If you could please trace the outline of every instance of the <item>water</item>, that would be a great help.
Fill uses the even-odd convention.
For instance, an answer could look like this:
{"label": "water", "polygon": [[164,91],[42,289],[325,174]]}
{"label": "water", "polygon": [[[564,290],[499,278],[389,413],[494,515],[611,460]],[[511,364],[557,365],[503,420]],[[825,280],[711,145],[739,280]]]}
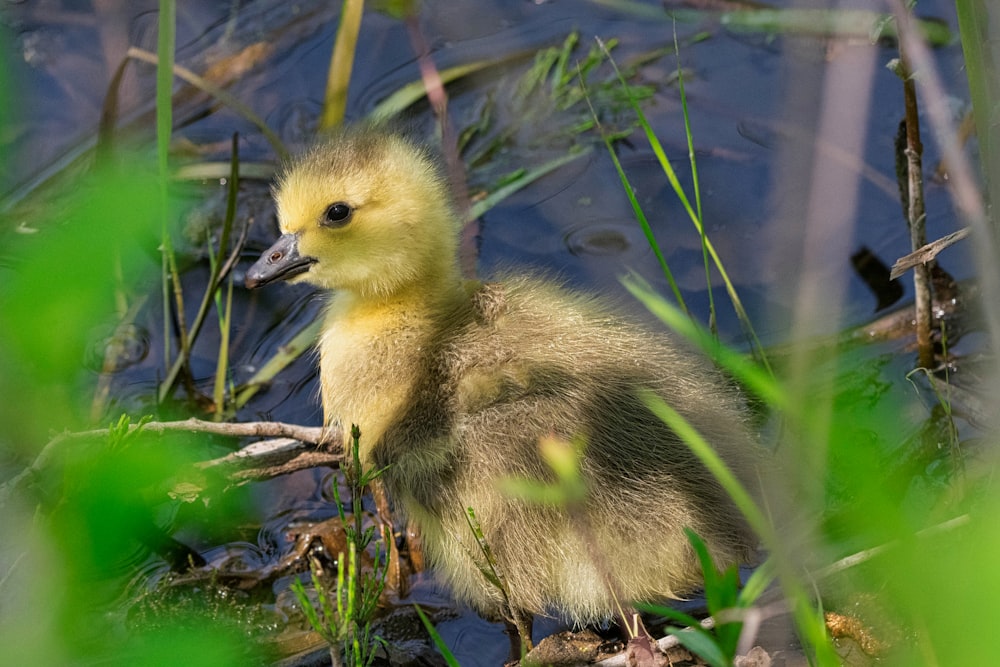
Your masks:
{"label": "water", "polygon": [[[774,225],[784,203],[802,193],[803,181],[782,181],[780,145],[810,129],[812,122],[788,109],[787,68],[791,38],[728,34],[709,19],[694,23],[646,20],[594,4],[556,2],[424,3],[420,24],[439,68],[558,45],[572,29],[581,34],[580,58],[596,36],[622,41],[615,51],[617,62],[669,45],[677,29],[707,230],[765,343],[787,341],[797,257],[781,257],[784,230]],[[5,50],[19,86],[17,120],[1,139],[16,168],[0,176],[0,191],[14,193],[88,145],[94,134],[109,73],[130,43],[155,52],[155,1],[132,2],[120,13],[95,16],[89,7],[50,6],[46,3],[6,4],[1,11],[13,37]],[[636,222],[608,154],[597,144],[592,152],[502,202],[481,219],[480,274],[522,265],[560,276],[572,284],[600,291],[642,316],[618,282],[621,275],[635,270],[665,293],[668,285]],[[247,103],[293,147],[308,142],[321,102],[334,26],[328,2],[275,3],[182,3],[178,11],[178,62],[199,72],[220,53],[234,53],[254,43],[266,43],[270,52],[230,85],[230,92]],[[910,249],[895,189],[892,142],[902,109],[900,81],[881,65],[896,55],[892,48],[859,42],[822,49],[816,39],[803,40],[821,72],[823,56],[833,61],[851,50],[874,51],[873,102],[858,132],[867,132],[861,155],[836,157],[861,175],[854,225],[820,260],[845,290],[841,325],[859,324],[873,316],[875,300],[851,270],[850,254],[864,245],[889,264]],[[616,150],[692,311],[704,322],[708,303],[700,241],[639,131]],[[528,63],[523,60],[482,72],[451,88],[451,115],[459,129],[480,118],[491,94],[504,95],[492,109],[498,121],[487,136],[513,126],[515,139],[488,169],[469,174],[474,184],[507,169],[539,165],[564,148],[545,139],[547,130],[565,123],[566,115],[548,116],[537,126],[505,98]],[[285,287],[249,294],[237,287],[232,368],[241,383],[318,313],[320,304],[308,287]],[[228,546],[259,568],[279,558],[291,545],[283,533],[294,516],[330,513],[326,473],[302,472],[256,486],[245,510],[250,522],[260,526],[259,547],[234,539]],[[416,63],[402,23],[370,11],[364,19],[348,109],[350,119],[365,116],[388,94],[417,77]],[[194,99],[180,115],[175,137],[205,147],[198,160],[228,160],[228,138],[239,130],[243,160],[269,163],[275,155],[252,126],[229,110]],[[295,362],[238,414],[240,420],[270,419],[305,424],[320,423],[314,359],[308,354]],[[674,57],[668,54],[643,67],[636,82],[653,86],[656,91],[644,107],[688,193],[692,193]],[[157,380],[163,377],[159,315],[149,306],[136,321],[149,354],[133,360],[114,377],[110,411],[150,409]],[[440,629],[463,665],[498,664],[508,643],[500,628],[463,609]],[[276,233],[264,183],[245,183],[240,216],[256,218],[241,271]],[[135,62],[126,78],[123,117],[149,135],[154,68]],[[927,195],[929,240],[953,231],[956,223],[943,185],[931,183]],[[195,379],[202,391],[211,386],[218,335],[206,329],[193,356]],[[740,347],[746,344],[717,274],[712,279],[721,336]],[[957,106],[966,96],[958,46],[936,51]],[[973,273],[964,246],[944,254],[944,266],[961,279]],[[196,295],[207,274],[207,261],[199,260],[184,272],[185,290]],[[182,516],[178,528],[207,551],[226,552],[227,543],[208,544],[194,519],[185,527]],[[184,196],[191,200],[218,199],[223,186],[206,182]],[[920,10],[954,23],[949,2],[921,3]],[[925,138],[927,170],[937,163],[936,147]],[[417,104],[412,115],[430,127],[427,107]]]}

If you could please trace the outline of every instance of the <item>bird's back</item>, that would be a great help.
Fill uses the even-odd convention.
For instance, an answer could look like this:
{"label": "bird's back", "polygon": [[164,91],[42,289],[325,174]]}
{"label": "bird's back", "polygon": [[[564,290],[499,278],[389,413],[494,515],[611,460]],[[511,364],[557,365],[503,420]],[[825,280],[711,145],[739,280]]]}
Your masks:
{"label": "bird's back", "polygon": [[[648,331],[612,313],[591,297],[575,294],[541,278],[519,277],[480,287],[469,304],[442,318],[442,334],[428,352],[426,379],[416,391],[412,411],[386,436],[395,440],[387,482],[428,534],[428,550],[458,595],[487,612],[496,612],[501,599],[479,570],[482,558],[465,518],[466,507],[474,509],[516,606],[537,613],[555,610],[574,621],[587,622],[608,617],[618,602],[679,596],[700,582],[700,570],[682,530],[688,526],[701,535],[721,565],[746,559],[754,547],[754,538],[723,490],[692,453],[643,403],[639,392],[651,389],[685,417],[716,449],[739,476],[746,476],[754,453],[738,395],[709,363],[669,342],[665,335]],[[579,470],[588,492],[576,508],[543,505],[506,494],[499,487],[504,479],[517,478],[552,483],[556,479],[538,451],[540,439],[551,436],[568,441],[578,437],[585,444]],[[410,454],[420,458],[419,466],[406,466]]]}

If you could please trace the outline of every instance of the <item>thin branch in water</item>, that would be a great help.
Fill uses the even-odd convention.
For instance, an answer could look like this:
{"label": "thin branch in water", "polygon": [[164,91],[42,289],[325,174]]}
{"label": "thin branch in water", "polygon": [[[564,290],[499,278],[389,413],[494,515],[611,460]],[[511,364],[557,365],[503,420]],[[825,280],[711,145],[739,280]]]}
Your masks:
{"label": "thin branch in water", "polygon": [[[900,174],[900,187],[903,194],[903,208],[910,234],[911,249],[915,251],[926,244],[926,214],[924,198],[922,162],[923,147],[921,141],[916,89],[906,49],[901,42],[896,72],[903,82],[905,116],[898,141],[902,150],[897,153],[897,159],[901,163],[897,170]],[[931,265],[924,263],[914,266],[915,320],[919,367],[930,368],[934,363],[934,351],[931,333]]]}
{"label": "thin branch in water", "polygon": [[[944,161],[950,168],[949,192],[963,220],[973,231],[976,241],[972,244],[984,303],[993,305],[1000,297],[1000,268],[996,265],[997,241],[996,230],[992,228],[968,157],[964,154],[951,120],[945,89],[929,48],[912,23],[911,16],[901,0],[889,0],[897,22],[900,40],[911,62],[911,67],[922,74],[917,83],[925,95],[925,110]],[[1000,309],[992,307],[982,309],[993,346],[1000,344]]]}
{"label": "thin branch in water", "polygon": [[[182,338],[182,344],[179,356],[175,360],[166,377],[160,386],[158,396],[159,401],[164,401],[169,395],[181,371],[187,364],[193,342],[198,335],[211,306],[214,293],[229,274],[239,259],[247,237],[251,220],[249,218],[243,226],[239,239],[233,247],[225,262],[217,261],[203,296],[197,313],[188,330],[186,338]],[[220,244],[219,257],[225,251],[225,247]],[[179,284],[179,280],[174,280],[175,284]]]}
{"label": "thin branch in water", "polygon": [[955,243],[968,237],[971,232],[971,228],[965,227],[957,231],[924,245],[913,252],[897,259],[891,270],[890,280],[898,278],[911,268],[918,265],[927,263],[935,259],[938,254]]}
{"label": "thin branch in water", "polygon": [[[342,457],[342,444],[336,430],[276,422],[218,423],[191,418],[186,420],[167,422],[152,422],[129,425],[128,434],[140,429],[145,432],[158,434],[183,432],[208,434],[242,438],[282,438],[286,440],[255,443],[221,458],[199,464],[203,468],[225,465],[235,466],[226,474],[233,483],[241,483],[254,479],[264,479],[297,470],[323,465],[337,465]],[[0,508],[4,507],[11,496],[27,487],[38,473],[50,466],[63,447],[75,442],[107,437],[109,429],[94,429],[85,431],[61,433],[45,445],[30,466],[0,486]],[[297,440],[297,446],[292,446],[287,439]]]}

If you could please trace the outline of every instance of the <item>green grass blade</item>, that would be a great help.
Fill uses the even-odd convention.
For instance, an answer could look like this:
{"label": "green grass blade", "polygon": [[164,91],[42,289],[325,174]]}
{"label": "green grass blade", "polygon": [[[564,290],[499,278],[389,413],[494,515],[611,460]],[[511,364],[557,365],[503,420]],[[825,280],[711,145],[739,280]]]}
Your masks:
{"label": "green grass blade", "polygon": [[683,297],[682,293],[656,240],[651,227],[635,195],[634,191],[611,143],[602,130],[601,133],[608,151],[612,158],[617,173],[639,223],[658,261],[678,304],[685,314],[692,317]]}
{"label": "green grass blade", "polygon": [[168,189],[169,177],[169,148],[172,132],[172,86],[173,80],[171,72],[174,60],[175,38],[175,16],[176,8],[173,0],[159,0],[158,46],[159,60],[163,65],[157,65],[156,90],[156,112],[157,158],[160,190],[161,238],[161,294],[164,311],[163,316],[163,330],[164,360],[167,365],[171,357],[170,342],[170,278],[171,270],[174,266],[172,245],[170,240],[168,219],[169,201]]}
{"label": "green grass blade", "polygon": [[690,423],[657,394],[644,389],[640,394],[641,400],[651,411],[674,431],[718,481],[740,511],[747,519],[753,529],[769,548],[775,548],[778,543],[777,536],[764,514],[747,491],[706,440],[692,427]]}
{"label": "green grass blade", "polygon": [[508,197],[546,175],[557,169],[590,153],[590,149],[581,149],[553,159],[521,174],[515,179],[505,184],[484,198],[475,202],[471,207],[469,213],[469,219],[473,220],[480,217],[499,203]]}
{"label": "green grass blade", "polygon": [[731,301],[739,319],[754,347],[754,353],[759,356],[764,366],[771,372],[771,368],[741,300],[718,254],[704,230],[698,214],[691,205],[672,166],[666,156],[662,146],[629,86],[610,53],[606,50],[606,55],[615,71],[620,83],[623,87],[645,133],[650,146],[676,194],[699,233],[704,239],[704,244],[722,278]]}
{"label": "green grass blade", "polygon": [[174,64],[176,7],[173,0],[160,0],[159,7],[158,40],[157,44],[158,58],[156,77],[156,126],[158,167],[161,187],[161,206],[165,216],[167,208],[167,185],[169,181],[169,150],[172,133],[172,107],[173,85],[172,69]]}
{"label": "green grass blade", "polygon": [[238,393],[235,402],[235,407],[238,409],[245,405],[260,389],[271,381],[277,374],[314,345],[323,324],[322,318],[318,318],[304,327],[287,343],[281,345],[277,352],[252,376]]}
{"label": "green grass blade", "polygon": [[697,219],[701,222],[699,226],[699,233],[702,250],[707,293],[709,301],[709,328],[713,335],[717,335],[717,317],[711,278],[711,273],[707,243],[708,239],[705,232],[703,211],[700,193],[700,184],[694,147],[688,105],[684,85],[684,77],[680,59],[679,44],[676,31],[676,23],[674,23],[673,38],[674,51],[677,63],[677,81],[681,104],[691,172]]}
{"label": "green grass blade", "polygon": [[234,281],[231,273],[227,282],[227,289],[224,310],[220,315],[219,321],[220,329],[220,340],[213,392],[213,398],[215,405],[214,419],[221,422],[226,416],[225,402],[228,374],[228,360],[231,323],[232,319],[233,285]]}
{"label": "green grass blade", "polygon": [[453,653],[449,649],[436,629],[429,619],[422,610],[419,605],[413,605],[416,611],[433,642],[445,660],[446,664],[450,667],[459,667],[459,664]]}
{"label": "green grass blade", "polygon": [[745,388],[766,402],[773,410],[780,411],[786,409],[790,404],[787,394],[771,373],[747,357],[722,344],[713,336],[702,328],[697,323],[660,295],[646,282],[639,276],[633,274],[623,278],[622,281],[627,290],[636,298],[652,313],[674,331],[695,344],[718,365],[737,378]]}
{"label": "green grass blade", "polygon": [[[224,89],[219,87],[188,69],[171,62],[171,69],[174,75],[215,98],[252,124],[262,133],[272,146],[279,159],[283,161],[288,159],[289,153],[281,140],[268,126],[264,120],[247,105]],[[159,68],[159,56],[135,47],[130,47],[127,52],[128,57],[155,65]]]}
{"label": "green grass blade", "polygon": [[[220,303],[219,290],[215,288],[216,300],[216,307],[219,317],[220,340],[213,393],[215,408],[214,419],[221,422],[225,415],[226,381],[228,377],[228,361],[230,334],[230,326],[232,314],[233,278],[231,273],[227,282],[227,290],[224,309]],[[240,168],[238,146],[238,135],[234,134],[232,140],[232,154],[227,192],[227,206],[220,238],[218,254],[214,257],[211,274],[213,277],[218,275],[226,255],[235,217],[240,176]],[[215,285],[213,280],[209,286]]]}
{"label": "green grass blade", "polygon": [[649,391],[643,391],[639,395],[649,409],[668,425],[691,450],[720,483],[774,558],[780,559],[778,570],[782,585],[788,599],[803,642],[815,650],[818,665],[836,665],[840,663],[827,635],[823,614],[812,605],[809,597],[790,564],[777,533],[747,491],[704,439],[687,421],[659,396]]}
{"label": "green grass blade", "polygon": [[730,667],[732,663],[726,656],[715,635],[707,629],[695,618],[685,613],[667,606],[643,603],[635,605],[638,610],[661,616],[680,624],[682,627],[667,626],[665,629],[667,633],[677,638],[679,642],[692,652],[697,654],[712,666],[719,665],[723,667]]}
{"label": "green grass blade", "polygon": [[667,628],[667,633],[673,636],[686,648],[701,658],[711,667],[730,667],[733,663],[725,654],[713,634],[698,630],[696,626],[689,628]]}
{"label": "green grass blade", "polygon": [[[898,33],[895,22],[886,20],[890,15],[873,11],[860,9],[754,8],[722,12],[719,16],[719,23],[729,31],[738,33],[757,32],[771,34],[817,35],[826,38],[854,38],[870,39],[874,36],[897,37]],[[953,42],[954,37],[945,21],[916,20],[917,27],[927,41],[934,46],[947,46]]]}
{"label": "green grass blade", "polygon": [[621,14],[626,14],[634,18],[646,21],[666,21],[674,12],[669,14],[665,11],[661,3],[649,4],[633,0],[591,0],[592,3],[599,6],[603,6]]}
{"label": "green grass blade", "polygon": [[700,217],[691,204],[659,140],[656,136],[629,85],[608,48],[604,46],[604,42],[598,38],[598,42],[604,49],[605,55],[615,72],[630,104],[637,115],[638,120],[657,159],[672,188],[694,224],[700,229],[701,224]]}
{"label": "green grass blade", "polygon": [[752,606],[776,578],[775,565],[773,559],[769,558],[755,569],[745,583],[740,593],[739,606],[744,607]]}
{"label": "green grass blade", "polygon": [[[684,312],[690,315],[682,294],[662,253],[651,228],[625,172],[617,156],[610,138],[605,131],[592,104],[589,96],[585,90],[584,94],[591,111],[593,120],[605,145],[607,151],[611,158],[634,213],[655,255],[677,301]],[[580,79],[581,86],[585,86],[582,75]]]}
{"label": "green grass blade", "polygon": [[346,111],[348,91],[364,7],[364,0],[343,0],[340,20],[330,62],[324,104],[319,123],[320,130],[327,130],[339,126],[343,121]]}
{"label": "green grass blade", "polygon": [[485,559],[485,566],[477,563],[477,567],[487,580],[500,591],[506,602],[507,598],[506,586],[501,576],[497,571],[495,567],[495,562],[490,545],[487,541],[472,507],[466,507],[466,516],[467,522],[476,540],[478,546]]}
{"label": "green grass blade", "polygon": [[[212,248],[211,240],[208,241],[208,252],[210,263],[210,276],[194,319],[189,330],[184,322],[180,321],[180,353],[171,366],[158,391],[159,400],[165,400],[172,390],[177,379],[187,366],[192,346],[199,333],[213,302],[218,312],[223,310],[219,289],[224,278],[229,275],[238,259],[246,238],[247,226],[243,228],[243,233],[232,249],[229,248],[235,214],[239,182],[238,135],[233,135],[233,155],[230,165],[227,211],[220,237],[220,246],[217,251]],[[183,295],[179,288],[180,283],[179,279],[174,279],[175,295],[178,311],[183,312]],[[220,321],[220,325],[227,329],[228,325]]]}
{"label": "green grass blade", "polygon": [[[426,89],[423,79],[418,79],[400,88],[380,102],[369,114],[369,118],[376,121],[389,119],[397,116],[412,105],[426,96]],[[467,75],[498,64],[498,60],[481,60],[438,71],[443,84],[447,84]],[[502,59],[500,62],[522,57],[524,54],[516,54],[508,58]]]}
{"label": "green grass blade", "polygon": [[718,609],[730,605],[732,601],[725,599],[727,592],[722,589],[725,582],[715,565],[703,540],[693,531],[685,526],[684,531],[697,556],[701,567],[704,584],[705,599],[709,602],[709,611],[714,614]]}
{"label": "green grass blade", "polygon": [[550,81],[551,91],[552,96],[556,96],[569,80],[570,75],[567,71],[567,64],[572,53],[578,43],[579,37],[578,32],[574,31],[567,36],[555,62]]}
{"label": "green grass blade", "polygon": [[646,612],[654,615],[658,615],[671,620],[684,626],[696,628],[703,632],[707,631],[700,624],[698,620],[692,616],[671,607],[660,604],[638,602],[634,605],[638,611]]}

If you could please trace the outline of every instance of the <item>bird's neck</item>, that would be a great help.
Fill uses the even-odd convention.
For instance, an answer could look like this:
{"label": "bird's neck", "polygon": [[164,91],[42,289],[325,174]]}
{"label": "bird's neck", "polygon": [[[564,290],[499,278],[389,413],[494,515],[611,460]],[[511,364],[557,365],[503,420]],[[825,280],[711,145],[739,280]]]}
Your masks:
{"label": "bird's neck", "polygon": [[456,271],[441,275],[426,275],[387,294],[371,294],[348,290],[334,292],[327,315],[328,321],[337,320],[342,323],[365,323],[365,327],[384,328],[391,331],[403,322],[411,322],[423,319],[434,319],[437,314],[453,309],[455,305],[469,297],[464,283]]}
{"label": "bird's neck", "polygon": [[417,284],[389,295],[379,296],[364,295],[349,291],[338,292],[332,298],[319,344],[321,363],[321,383],[326,425],[338,422],[346,435],[351,424],[358,424],[362,433],[361,459],[367,463],[370,451],[382,438],[383,434],[403,415],[417,383],[426,371],[426,353],[431,349],[450,313],[463,310],[463,303],[468,303],[467,289],[456,273],[455,280]]}

